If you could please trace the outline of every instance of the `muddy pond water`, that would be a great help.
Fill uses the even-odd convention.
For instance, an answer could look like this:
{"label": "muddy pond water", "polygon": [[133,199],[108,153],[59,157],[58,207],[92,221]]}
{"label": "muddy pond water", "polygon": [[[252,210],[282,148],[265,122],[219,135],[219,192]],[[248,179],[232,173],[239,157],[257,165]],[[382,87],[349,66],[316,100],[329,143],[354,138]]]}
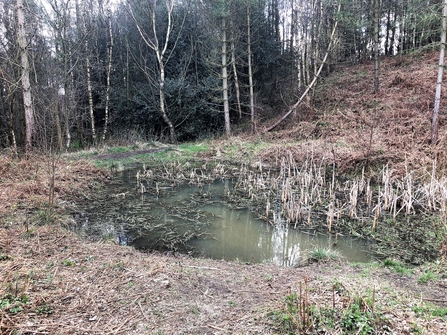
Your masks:
{"label": "muddy pond water", "polygon": [[333,250],[350,262],[368,262],[372,258],[366,243],[353,238],[340,236],[336,238],[317,233],[313,230],[297,230],[285,223],[277,222],[273,225],[259,218],[247,208],[239,208],[226,202],[225,194],[231,192],[232,180],[221,180],[199,186],[192,186],[187,184],[171,186],[146,185],[144,192],[136,182],[136,170],[128,170],[117,174],[107,187],[105,193],[86,203],[83,211],[75,214],[78,230],[90,236],[115,240],[120,244],[127,244],[139,249],[170,251],[186,253],[196,257],[204,257],[252,263],[270,262],[284,266],[297,266],[315,250]]}

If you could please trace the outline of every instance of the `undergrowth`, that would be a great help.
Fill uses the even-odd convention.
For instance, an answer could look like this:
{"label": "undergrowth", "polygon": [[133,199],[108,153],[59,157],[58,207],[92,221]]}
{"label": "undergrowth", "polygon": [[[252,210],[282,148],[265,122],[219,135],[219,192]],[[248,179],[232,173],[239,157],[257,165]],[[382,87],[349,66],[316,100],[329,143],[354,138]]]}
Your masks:
{"label": "undergrowth", "polygon": [[373,291],[364,296],[350,293],[342,283],[336,281],[332,287],[332,302],[327,302],[315,301],[311,300],[310,295],[311,290],[305,281],[303,285],[300,284],[300,293],[293,292],[285,297],[283,307],[278,310],[272,311],[269,315],[277,331],[281,334],[322,334],[335,332],[345,334],[360,334],[364,335],[381,333],[382,334],[392,334],[391,329],[385,316],[379,311],[375,310],[375,291]]}

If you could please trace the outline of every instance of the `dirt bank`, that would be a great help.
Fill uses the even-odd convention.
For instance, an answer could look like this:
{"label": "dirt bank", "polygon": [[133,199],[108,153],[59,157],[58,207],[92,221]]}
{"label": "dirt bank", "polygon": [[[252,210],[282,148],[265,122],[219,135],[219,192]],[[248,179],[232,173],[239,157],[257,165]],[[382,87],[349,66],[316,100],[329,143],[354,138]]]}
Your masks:
{"label": "dirt bank", "polygon": [[[366,297],[374,290],[374,310],[386,320],[376,333],[385,333],[388,328],[395,334],[411,334],[416,328],[427,334],[445,334],[447,330],[445,318],[416,314],[430,301],[446,306],[447,282],[445,278],[422,284],[417,283],[419,272],[402,276],[387,268],[370,265],[353,266],[342,263],[315,264],[300,268],[286,268],[268,264],[251,265],[208,259],[193,259],[181,256],[166,256],[158,254],[144,254],[127,247],[82,241],[75,235],[57,226],[33,227],[27,231],[24,226],[0,229],[1,260],[0,265],[1,280],[0,289],[0,333],[5,334],[246,334],[265,334],[286,333],[274,325],[272,316],[284,309],[285,297],[307,285],[308,303],[313,307],[334,305],[336,309],[345,310],[349,300],[357,296]],[[338,283],[345,288],[344,294],[333,294],[334,283]],[[333,329],[327,329],[326,334],[338,333],[339,326],[335,324]]]}

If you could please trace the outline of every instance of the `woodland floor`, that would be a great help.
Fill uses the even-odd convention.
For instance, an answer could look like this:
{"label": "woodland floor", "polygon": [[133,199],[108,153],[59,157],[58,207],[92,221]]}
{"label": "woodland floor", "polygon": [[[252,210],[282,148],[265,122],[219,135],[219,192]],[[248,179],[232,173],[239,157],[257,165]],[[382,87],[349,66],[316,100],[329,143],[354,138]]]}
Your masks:
{"label": "woodland floor", "polygon": [[[0,159],[0,334],[287,334],[287,330],[274,321],[275,316],[288,314],[285,305],[286,297],[294,293],[307,297],[305,303],[314,310],[331,306],[342,314],[357,299],[372,299],[373,314],[381,317],[382,321],[375,334],[447,334],[446,315],[436,316],[431,311],[447,309],[447,265],[442,259],[401,274],[380,264],[348,264],[343,262],[317,263],[298,268],[289,268],[266,264],[247,265],[242,263],[140,252],[129,247],[85,241],[65,228],[71,224],[65,211],[109,179],[108,173],[95,167],[90,160],[55,159],[55,212],[48,212],[50,176],[52,172],[52,159],[39,156],[17,159],[5,153]],[[372,63],[337,69],[335,75],[328,77],[316,93],[314,107],[305,105],[293,116],[285,129],[249,138],[235,137],[224,143],[211,143],[211,151],[201,154],[200,159],[224,156],[235,146],[241,158],[250,150],[248,143],[260,139],[272,142],[269,147],[256,153],[253,162],[269,165],[277,165],[283,155],[292,155],[298,163],[311,155],[316,160],[334,161],[342,173],[364,167],[374,169],[388,163],[393,166],[395,174],[401,174],[407,169],[418,171],[428,170],[435,163],[442,174],[447,165],[445,120],[441,118],[440,143],[434,147],[429,145],[429,120],[436,79],[436,52],[401,58],[383,59],[381,83],[383,88],[380,96],[372,95]],[[308,330],[308,334],[341,334],[339,319],[330,329]],[[96,155],[96,159],[112,159],[132,156],[128,153]],[[436,276],[423,284],[419,278],[429,270]],[[351,333],[363,334],[360,327]],[[335,291],[335,285],[342,287],[341,291]]]}

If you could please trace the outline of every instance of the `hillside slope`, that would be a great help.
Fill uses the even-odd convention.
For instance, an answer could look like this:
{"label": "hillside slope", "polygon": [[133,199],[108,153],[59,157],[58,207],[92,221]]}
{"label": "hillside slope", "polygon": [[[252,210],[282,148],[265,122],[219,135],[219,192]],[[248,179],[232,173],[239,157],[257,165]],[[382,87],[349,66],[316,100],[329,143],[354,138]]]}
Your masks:
{"label": "hillside slope", "polygon": [[430,146],[431,113],[433,109],[439,53],[435,51],[413,55],[382,58],[380,70],[380,93],[373,94],[373,62],[340,66],[329,76],[321,81],[313,94],[312,105],[302,103],[294,114],[281,125],[283,129],[267,134],[270,139],[287,139],[302,140],[302,150],[294,150],[298,161],[308,155],[310,150],[315,157],[334,160],[342,171],[354,169],[361,166],[379,167],[387,163],[392,164],[397,173],[405,171],[405,168],[415,169],[431,167],[435,158],[439,168],[445,168],[446,131],[445,116],[447,101],[445,94],[441,101],[439,139],[437,146]]}

